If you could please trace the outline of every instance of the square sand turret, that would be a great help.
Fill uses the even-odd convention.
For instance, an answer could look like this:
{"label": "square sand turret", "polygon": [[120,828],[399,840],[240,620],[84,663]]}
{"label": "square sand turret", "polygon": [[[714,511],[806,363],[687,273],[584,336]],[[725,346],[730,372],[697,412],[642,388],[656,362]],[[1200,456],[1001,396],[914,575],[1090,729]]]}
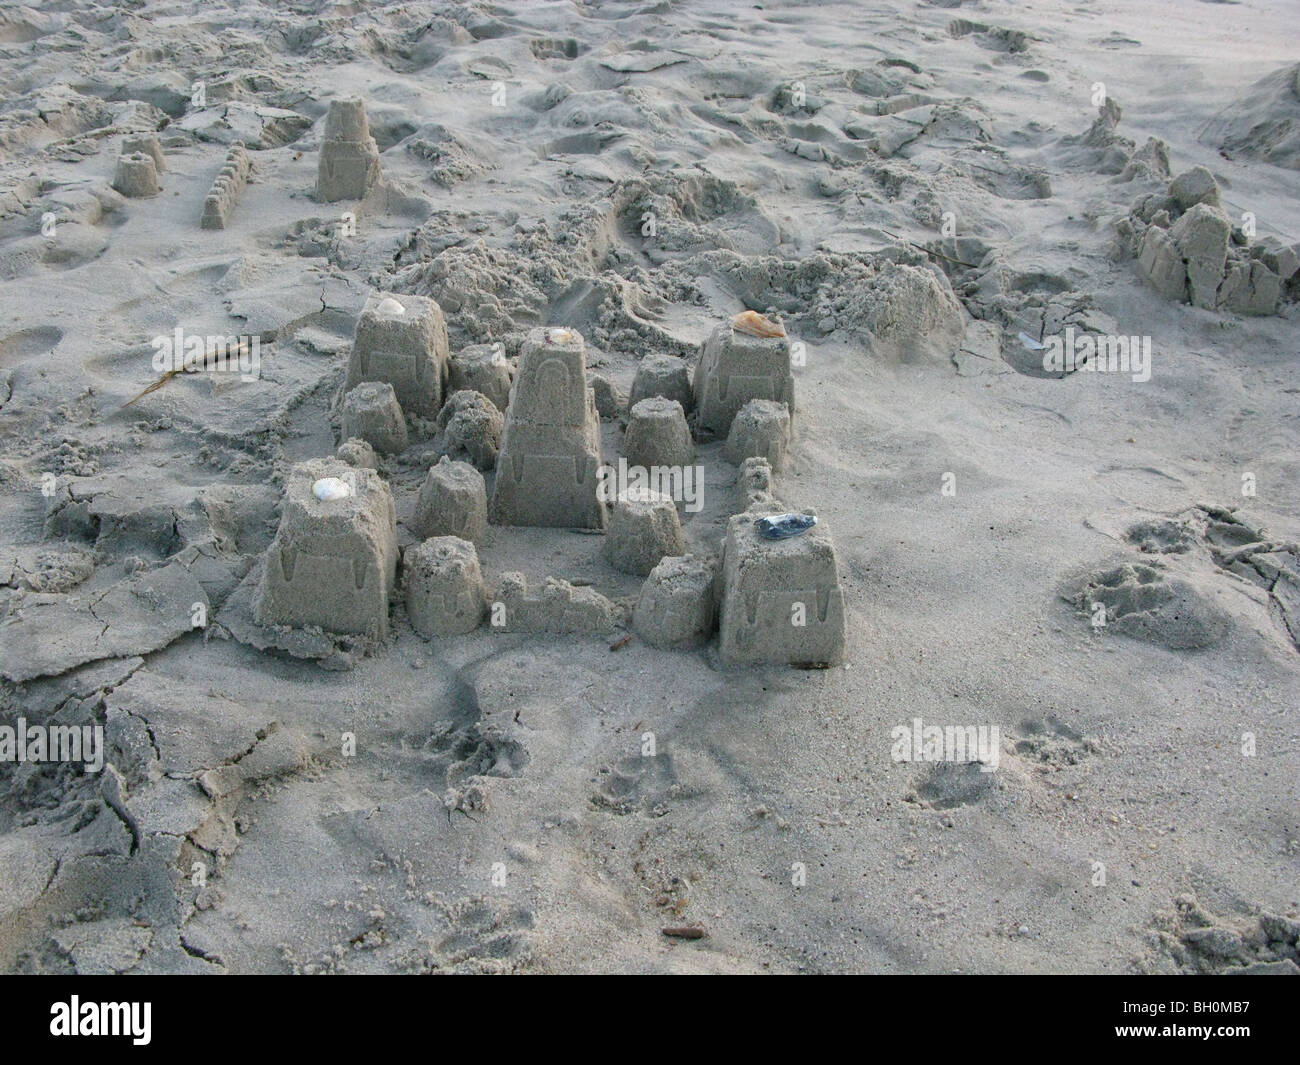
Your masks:
{"label": "square sand turret", "polygon": [[363,101],[359,99],[332,100],[326,119],[318,163],[317,198],[324,203],[346,199],[361,199],[380,179],[379,152],[370,131]]}
{"label": "square sand turret", "polygon": [[449,337],[442,312],[435,300],[415,295],[375,292],[368,297],[357,323],[344,391],[349,391],[364,381],[386,382],[392,386],[402,410],[425,418],[435,418],[442,404],[450,370]]}
{"label": "square sand turret", "polygon": [[278,531],[266,554],[263,575],[253,603],[255,621],[260,625],[317,626],[330,632],[384,636],[387,632],[389,596],[394,584],[397,556],[394,502],[387,484],[372,470],[356,468],[336,459],[307,461],[294,467],[288,478]]}
{"label": "square sand turret", "polygon": [[557,328],[534,328],[523,345],[503,430],[489,519],[496,524],[571,528],[604,528],[606,511],[597,494],[598,471],[602,463],[600,425],[593,396],[587,385],[584,340],[576,330]]}
{"label": "square sand turret", "polygon": [[792,416],[794,411],[794,386],[790,362],[790,344],[788,336],[756,336],[737,328],[734,321],[718,326],[707,340],[694,374],[693,387],[699,428],[725,437],[737,412],[750,400],[761,399],[785,403]]}
{"label": "square sand turret", "polygon": [[843,658],[845,614],[835,551],[830,537],[819,524],[807,532],[784,540],[769,540],[760,536],[754,522],[759,514],[753,511],[731,517],[724,545],[722,568],[723,590],[719,651],[726,665],[835,664]]}

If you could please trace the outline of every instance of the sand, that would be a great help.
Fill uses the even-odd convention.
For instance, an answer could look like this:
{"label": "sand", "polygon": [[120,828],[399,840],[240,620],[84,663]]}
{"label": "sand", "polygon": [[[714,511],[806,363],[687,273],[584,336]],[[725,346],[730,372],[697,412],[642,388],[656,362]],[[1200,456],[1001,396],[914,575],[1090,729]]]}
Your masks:
{"label": "sand", "polygon": [[[1295,968],[1300,927],[1300,444],[1297,286],[1281,274],[1299,237],[1297,31],[1288,5],[1150,2],[568,3],[181,4],[151,0],[125,9],[70,1],[0,13],[0,725],[102,725],[106,764],[0,762],[0,970],[11,972],[1157,972]],[[631,627],[642,578],[609,565],[601,532],[489,525],[475,546],[485,582],[521,574],[531,597],[564,585],[599,621],[569,635],[493,627],[425,640],[395,590],[386,636],[258,627],[251,608],[292,466],[336,454],[353,329],[372,291],[433,297],[444,313],[452,351],[517,357],[530,328],[568,326],[584,336],[606,461],[618,457],[638,362],[651,354],[695,360],[713,328],[743,310],[781,318],[790,335],[797,408],[774,494],[834,536],[847,619],[844,662],[827,669],[725,668],[717,647],[651,648]],[[331,100],[363,99],[383,176],[363,200],[318,201],[317,166]],[[351,445],[392,487],[400,548],[412,548],[420,489],[437,458],[490,455],[410,411],[410,442],[393,455]],[[686,551],[715,560],[742,492],[721,436],[697,439],[703,506],[679,510]],[[159,377],[154,338],[242,337],[243,363],[175,378],[124,408]],[[1150,340],[1146,367],[1046,366],[1041,353],[1065,333]],[[1175,206],[1170,181],[1200,166],[1212,176],[1218,206]],[[978,731],[982,762],[925,741],[927,725]],[[1227,219],[1204,224],[1210,247],[1167,251],[1187,210]],[[218,178],[236,141],[252,168]]]}

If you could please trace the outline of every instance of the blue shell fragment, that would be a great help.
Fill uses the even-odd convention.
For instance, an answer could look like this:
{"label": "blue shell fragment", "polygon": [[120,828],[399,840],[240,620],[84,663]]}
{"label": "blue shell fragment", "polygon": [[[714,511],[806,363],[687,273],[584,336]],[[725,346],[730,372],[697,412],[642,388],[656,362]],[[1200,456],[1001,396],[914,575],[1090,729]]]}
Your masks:
{"label": "blue shell fragment", "polygon": [[798,513],[787,513],[785,514],[760,517],[754,523],[760,536],[772,540],[781,540],[802,534],[812,528],[817,522],[816,516]]}

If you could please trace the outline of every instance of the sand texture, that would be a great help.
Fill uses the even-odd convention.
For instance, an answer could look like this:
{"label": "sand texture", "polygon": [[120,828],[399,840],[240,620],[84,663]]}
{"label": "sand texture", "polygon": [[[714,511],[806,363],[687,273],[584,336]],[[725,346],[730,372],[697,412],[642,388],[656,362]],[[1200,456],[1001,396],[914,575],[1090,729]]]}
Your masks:
{"label": "sand texture", "polygon": [[[1292,4],[1042,0],[373,2],[93,3],[0,4],[0,971],[25,973],[1090,972],[1300,971],[1300,33]],[[18,724],[100,728],[105,765],[3,757]],[[593,494],[629,451],[694,479],[639,504]],[[818,520],[791,540],[765,541],[754,520],[787,512]]]}

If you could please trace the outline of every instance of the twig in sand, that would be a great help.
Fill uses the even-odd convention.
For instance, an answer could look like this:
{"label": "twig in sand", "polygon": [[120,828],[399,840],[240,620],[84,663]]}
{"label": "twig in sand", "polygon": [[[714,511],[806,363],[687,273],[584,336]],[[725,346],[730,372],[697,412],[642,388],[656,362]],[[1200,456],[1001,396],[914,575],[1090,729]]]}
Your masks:
{"label": "twig in sand", "polygon": [[164,372],[161,377],[125,403],[118,410],[122,410],[132,405],[145,396],[161,388],[170,380],[181,373],[198,372],[235,360],[236,364],[249,348],[248,338],[240,338],[236,347],[232,350],[219,346],[204,349],[203,354],[192,361],[187,361],[179,367]]}
{"label": "twig in sand", "polygon": [[947,256],[918,243],[882,229],[879,231],[894,239],[909,245],[925,254],[939,258],[951,263],[971,269],[977,269],[979,264],[973,264]]}

